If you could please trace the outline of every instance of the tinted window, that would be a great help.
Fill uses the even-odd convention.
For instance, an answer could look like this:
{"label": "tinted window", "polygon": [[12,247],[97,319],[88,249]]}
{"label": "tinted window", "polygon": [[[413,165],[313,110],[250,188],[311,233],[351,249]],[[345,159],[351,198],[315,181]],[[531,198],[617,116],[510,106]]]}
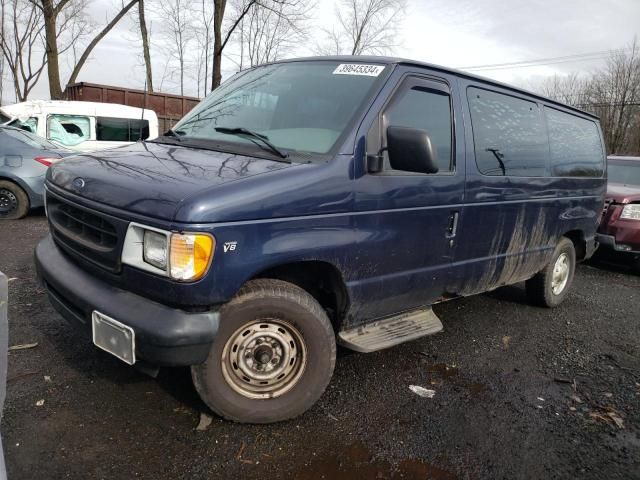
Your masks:
{"label": "tinted window", "polygon": [[640,161],[614,161],[610,160],[608,164],[608,182],[613,183],[636,186],[640,187]]}
{"label": "tinted window", "polygon": [[134,119],[129,119],[129,123],[130,141],[134,142],[140,140],[145,140],[149,138],[149,124],[148,120]]}
{"label": "tinted window", "polygon": [[96,138],[100,141],[118,141],[133,142],[142,139],[147,139],[149,136],[149,124],[147,120],[113,118],[111,117],[97,117],[96,122]]}
{"label": "tinted window", "polygon": [[547,137],[537,104],[529,101],[498,93],[477,88],[469,88],[467,93],[470,107],[475,149],[476,162],[480,172],[486,175],[509,176],[545,176],[549,153]]}
{"label": "tinted window", "polygon": [[5,123],[11,119],[11,117],[6,115],[2,112],[0,110],[0,124],[3,123]]}
{"label": "tinted window", "polygon": [[602,176],[604,167],[604,157],[598,129],[595,122],[550,108],[545,107],[545,114],[549,135],[551,159],[551,172],[553,176]]}
{"label": "tinted window", "polygon": [[437,156],[440,172],[451,170],[451,157],[452,143],[450,97],[445,94],[414,87],[400,94],[400,98],[393,102],[385,114],[388,126],[397,126],[408,127],[426,130],[431,138],[432,144],[437,148]]}

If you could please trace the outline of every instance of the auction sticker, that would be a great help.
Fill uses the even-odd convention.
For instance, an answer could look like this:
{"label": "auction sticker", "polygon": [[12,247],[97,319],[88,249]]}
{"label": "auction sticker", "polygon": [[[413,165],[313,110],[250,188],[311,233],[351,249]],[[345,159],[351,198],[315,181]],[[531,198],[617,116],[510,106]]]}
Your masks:
{"label": "auction sticker", "polygon": [[383,71],[385,67],[381,65],[355,64],[340,64],[333,72],[333,74],[350,75],[357,75],[372,76],[376,77]]}

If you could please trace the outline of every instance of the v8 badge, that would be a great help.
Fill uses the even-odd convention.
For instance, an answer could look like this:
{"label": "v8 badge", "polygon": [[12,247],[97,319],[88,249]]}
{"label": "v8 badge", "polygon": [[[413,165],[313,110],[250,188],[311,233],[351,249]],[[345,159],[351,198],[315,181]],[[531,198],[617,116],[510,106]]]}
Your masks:
{"label": "v8 badge", "polygon": [[223,249],[224,253],[231,252],[235,251],[237,246],[237,241],[233,241],[231,242],[225,242],[223,246]]}

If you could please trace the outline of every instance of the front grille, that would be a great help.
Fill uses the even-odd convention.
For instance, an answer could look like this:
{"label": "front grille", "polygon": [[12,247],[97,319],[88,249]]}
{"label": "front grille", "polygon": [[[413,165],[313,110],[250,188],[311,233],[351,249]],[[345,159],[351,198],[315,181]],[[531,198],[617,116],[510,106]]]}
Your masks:
{"label": "front grille", "polygon": [[120,255],[123,239],[126,232],[127,222],[112,216],[79,205],[47,190],[47,211],[51,232],[56,244],[68,253],[80,257],[112,272],[120,272]]}
{"label": "front grille", "polygon": [[117,245],[118,236],[115,228],[101,217],[87,212],[68,204],[60,204],[54,217],[58,220],[58,225],[78,238],[84,239],[88,243],[94,248],[101,251],[112,249]]}

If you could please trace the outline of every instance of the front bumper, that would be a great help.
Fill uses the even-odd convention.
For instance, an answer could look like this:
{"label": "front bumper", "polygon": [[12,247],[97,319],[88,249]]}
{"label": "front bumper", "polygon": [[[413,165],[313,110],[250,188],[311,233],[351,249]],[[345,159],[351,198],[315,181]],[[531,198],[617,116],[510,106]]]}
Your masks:
{"label": "front bumper", "polygon": [[206,359],[218,329],[219,319],[219,312],[211,311],[194,313],[167,306],[110,285],[89,274],[67,258],[55,244],[52,238],[50,234],[37,244],[35,252],[35,262],[38,275],[46,289],[53,307],[64,317],[81,328],[90,336],[91,330],[91,315],[94,309],[132,328],[136,336],[136,357],[152,365],[165,366],[187,366],[203,363]]}
{"label": "front bumper", "polygon": [[598,233],[600,234],[596,234],[596,238],[600,245],[607,248],[611,249],[617,252],[621,252],[635,254],[640,254],[640,248],[636,245],[630,245],[622,243],[618,243],[615,236],[611,235],[603,234]]}

